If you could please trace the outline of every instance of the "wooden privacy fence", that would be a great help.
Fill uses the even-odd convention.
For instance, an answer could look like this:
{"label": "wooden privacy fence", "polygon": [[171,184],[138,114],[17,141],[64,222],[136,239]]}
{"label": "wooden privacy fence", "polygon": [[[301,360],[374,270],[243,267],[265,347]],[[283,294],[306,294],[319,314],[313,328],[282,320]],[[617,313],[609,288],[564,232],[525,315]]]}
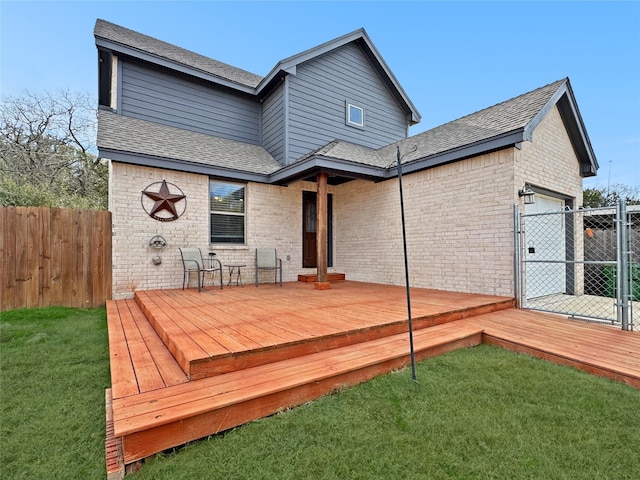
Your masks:
{"label": "wooden privacy fence", "polygon": [[111,213],[106,211],[77,210],[42,207],[0,207],[0,282],[0,311],[30,307],[63,306],[89,308],[101,306],[111,297],[111,237]]}

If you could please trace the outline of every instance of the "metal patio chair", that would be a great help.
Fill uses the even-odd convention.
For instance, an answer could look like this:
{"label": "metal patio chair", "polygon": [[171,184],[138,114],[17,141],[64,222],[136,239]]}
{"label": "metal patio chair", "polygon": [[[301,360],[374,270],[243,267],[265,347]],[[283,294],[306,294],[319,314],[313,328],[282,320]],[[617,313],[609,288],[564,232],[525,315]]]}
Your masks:
{"label": "metal patio chair", "polygon": [[188,287],[189,273],[196,272],[198,281],[198,291],[200,292],[204,285],[205,274],[209,273],[212,277],[216,272],[220,272],[220,288],[223,289],[222,272],[222,263],[211,255],[210,256],[208,268],[204,262],[200,248],[194,247],[186,247],[184,248],[179,248],[181,255],[184,270],[183,275],[183,291],[186,283]]}
{"label": "metal patio chair", "polygon": [[282,288],[282,260],[277,258],[276,248],[256,248],[255,267],[255,285],[258,286],[258,276],[259,270],[274,270],[275,277],[274,278],[274,283],[278,283],[278,270],[279,272],[279,284]]}

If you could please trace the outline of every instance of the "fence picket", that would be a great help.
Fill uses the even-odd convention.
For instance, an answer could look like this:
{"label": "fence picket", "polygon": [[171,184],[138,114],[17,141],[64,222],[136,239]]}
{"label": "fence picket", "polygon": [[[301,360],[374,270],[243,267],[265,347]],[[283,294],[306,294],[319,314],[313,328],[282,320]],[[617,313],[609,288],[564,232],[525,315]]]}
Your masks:
{"label": "fence picket", "polygon": [[57,305],[87,308],[102,306],[111,295],[111,212],[37,207],[0,207],[0,267],[0,311],[30,307],[44,307]]}

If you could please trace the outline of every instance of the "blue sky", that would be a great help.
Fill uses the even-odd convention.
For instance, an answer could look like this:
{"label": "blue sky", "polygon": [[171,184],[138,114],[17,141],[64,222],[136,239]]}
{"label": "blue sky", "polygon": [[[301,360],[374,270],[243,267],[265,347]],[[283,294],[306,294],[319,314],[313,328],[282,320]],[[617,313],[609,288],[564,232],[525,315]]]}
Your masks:
{"label": "blue sky", "polygon": [[314,2],[126,1],[103,1],[45,2],[0,0],[0,93],[2,97],[62,89],[97,93],[97,58],[92,31],[98,17],[264,76],[282,59],[364,26],[381,54],[422,115],[422,122],[410,130],[412,135],[569,76],[600,167],[598,177],[585,180],[585,186],[607,186],[608,182],[640,187],[640,1],[500,2],[366,2]]}

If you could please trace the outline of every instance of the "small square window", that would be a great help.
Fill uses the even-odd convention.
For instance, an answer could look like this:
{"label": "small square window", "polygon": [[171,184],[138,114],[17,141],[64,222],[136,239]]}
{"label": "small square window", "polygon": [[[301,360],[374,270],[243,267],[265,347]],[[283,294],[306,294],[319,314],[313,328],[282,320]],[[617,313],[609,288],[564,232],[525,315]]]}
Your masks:
{"label": "small square window", "polygon": [[364,109],[353,104],[347,103],[346,116],[346,121],[347,125],[355,126],[362,128],[364,127]]}

